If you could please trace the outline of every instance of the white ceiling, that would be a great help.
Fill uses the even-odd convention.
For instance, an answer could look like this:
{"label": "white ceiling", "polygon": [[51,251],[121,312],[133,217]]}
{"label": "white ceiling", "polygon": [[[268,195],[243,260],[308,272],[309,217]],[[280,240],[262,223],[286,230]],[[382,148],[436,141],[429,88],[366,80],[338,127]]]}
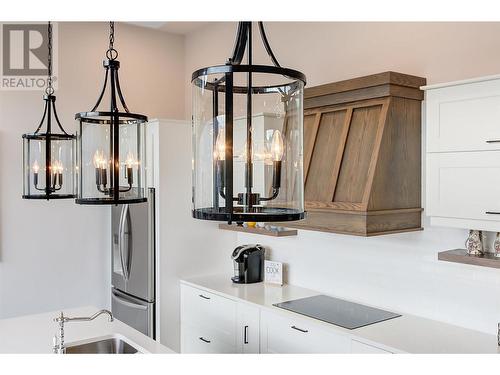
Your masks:
{"label": "white ceiling", "polygon": [[159,30],[176,34],[184,35],[188,34],[205,26],[211,22],[126,22],[128,23],[143,27],[145,27]]}

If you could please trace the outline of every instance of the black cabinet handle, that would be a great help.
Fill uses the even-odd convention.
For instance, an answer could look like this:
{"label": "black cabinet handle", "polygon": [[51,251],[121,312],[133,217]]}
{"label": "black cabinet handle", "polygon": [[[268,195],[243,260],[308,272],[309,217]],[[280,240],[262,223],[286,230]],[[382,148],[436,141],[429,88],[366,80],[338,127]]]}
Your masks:
{"label": "black cabinet handle", "polygon": [[485,214],[500,215],[500,212],[496,211],[486,211]]}
{"label": "black cabinet handle", "polygon": [[299,331],[303,333],[308,333],[308,330],[306,330],[299,328],[295,326],[291,326],[292,329]]}
{"label": "black cabinet handle", "polygon": [[200,340],[206,343],[211,343],[211,341],[206,339],[202,337],[199,337],[199,341]]}
{"label": "black cabinet handle", "polygon": [[248,344],[248,325],[247,325],[245,326],[244,327],[244,344]]}
{"label": "black cabinet handle", "polygon": [[486,143],[500,143],[500,140],[486,140]]}
{"label": "black cabinet handle", "polygon": [[202,294],[201,294],[198,296],[204,299],[209,300],[210,300],[210,297],[208,297]]}

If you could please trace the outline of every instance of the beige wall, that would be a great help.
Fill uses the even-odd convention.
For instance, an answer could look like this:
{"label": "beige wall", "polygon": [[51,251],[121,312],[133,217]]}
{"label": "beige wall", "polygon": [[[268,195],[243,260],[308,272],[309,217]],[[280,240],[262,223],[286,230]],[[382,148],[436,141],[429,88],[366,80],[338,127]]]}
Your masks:
{"label": "beige wall", "polygon": [[[110,298],[110,256],[109,207],[77,206],[72,200],[60,201],[29,201],[21,199],[22,189],[22,151],[21,134],[34,131],[40,120],[43,108],[42,93],[38,91],[0,91],[0,318],[83,305],[107,306]],[[126,99],[130,109],[153,117],[182,118],[184,114],[184,37],[117,23],[115,47],[119,50],[122,65],[120,77]],[[108,42],[108,23],[61,23],[59,27],[59,89],[56,93],[58,113],[67,130],[75,132],[74,112],[92,109],[103,81],[102,61]]]}
{"label": "beige wall", "polygon": [[[500,50],[499,45],[500,23],[391,23],[293,22],[272,22],[265,24],[269,41],[281,65],[301,70],[307,75],[308,86],[312,86],[389,70],[426,77],[429,83],[443,82],[484,75],[497,74],[500,70]],[[189,83],[192,70],[213,64],[223,64],[232,52],[236,27],[236,23],[214,23],[190,34],[186,39],[186,83]],[[255,58],[256,62],[269,62],[258,38],[258,29],[254,31]],[[190,117],[190,92],[188,89],[186,99],[187,116]]]}

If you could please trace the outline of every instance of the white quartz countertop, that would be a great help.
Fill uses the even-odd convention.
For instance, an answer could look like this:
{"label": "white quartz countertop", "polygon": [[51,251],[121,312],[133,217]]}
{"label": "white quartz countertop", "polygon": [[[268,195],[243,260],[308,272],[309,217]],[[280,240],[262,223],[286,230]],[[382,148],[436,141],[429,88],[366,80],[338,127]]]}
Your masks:
{"label": "white quartz countertop", "polygon": [[[400,317],[352,330],[347,329],[278,308],[272,305],[281,302],[322,294],[316,291],[290,285],[278,286],[263,283],[249,284],[234,284],[227,275],[213,275],[190,278],[181,281],[182,283],[220,295],[224,297],[245,302],[256,305],[261,308],[270,309],[276,312],[298,315],[303,319],[311,319],[329,329],[333,329],[349,334],[352,338],[369,344],[371,343],[392,352],[415,353],[500,353],[496,336],[433,320],[406,314]],[[383,306],[371,306],[383,309]],[[363,301],[352,301],[358,303]]]}
{"label": "white quartz countertop", "polygon": [[[4,319],[0,319],[0,353],[52,353],[53,337],[58,332],[58,324],[52,320],[59,315],[60,311]],[[90,322],[69,322],[65,324],[65,346],[80,342],[88,342],[98,338],[117,336],[137,348],[141,353],[174,353],[173,351],[116,319],[109,323],[107,315],[103,315]],[[90,316],[100,309],[93,307],[83,307],[72,309],[63,309],[64,314],[69,317],[84,316]]]}

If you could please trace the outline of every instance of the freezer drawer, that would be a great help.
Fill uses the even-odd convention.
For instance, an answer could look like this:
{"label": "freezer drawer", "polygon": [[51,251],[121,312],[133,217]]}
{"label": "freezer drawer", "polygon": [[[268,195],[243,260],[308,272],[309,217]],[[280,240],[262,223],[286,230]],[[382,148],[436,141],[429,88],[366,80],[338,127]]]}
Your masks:
{"label": "freezer drawer", "polygon": [[147,203],[112,206],[112,286],[117,289],[139,298],[150,302],[154,301],[154,222],[154,191],[150,191]]}
{"label": "freezer drawer", "polygon": [[114,317],[119,320],[146,335],[155,339],[154,330],[154,303],[146,302],[132,297],[117,290],[112,290],[112,312]]}

